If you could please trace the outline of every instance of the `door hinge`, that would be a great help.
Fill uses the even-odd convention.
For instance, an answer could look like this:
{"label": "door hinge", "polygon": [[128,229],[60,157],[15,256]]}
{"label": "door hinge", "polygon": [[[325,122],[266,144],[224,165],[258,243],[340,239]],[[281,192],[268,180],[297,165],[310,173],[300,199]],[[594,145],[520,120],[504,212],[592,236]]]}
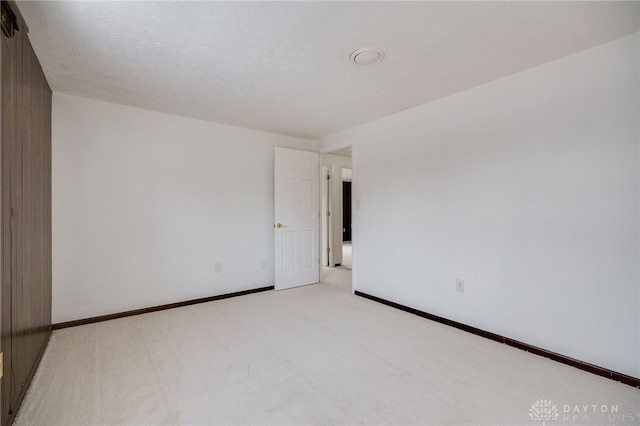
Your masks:
{"label": "door hinge", "polygon": [[4,377],[3,376],[3,369],[4,371],[3,365],[4,367],[3,358],[3,352],[0,352],[0,378]]}
{"label": "door hinge", "polygon": [[328,180],[330,180],[330,176],[328,173],[326,176],[327,181]]}
{"label": "door hinge", "polygon": [[329,217],[330,217],[330,211],[327,210],[326,212],[326,216]]}
{"label": "door hinge", "polygon": [[326,252],[329,253],[330,253],[330,249],[331,248],[327,247]]}

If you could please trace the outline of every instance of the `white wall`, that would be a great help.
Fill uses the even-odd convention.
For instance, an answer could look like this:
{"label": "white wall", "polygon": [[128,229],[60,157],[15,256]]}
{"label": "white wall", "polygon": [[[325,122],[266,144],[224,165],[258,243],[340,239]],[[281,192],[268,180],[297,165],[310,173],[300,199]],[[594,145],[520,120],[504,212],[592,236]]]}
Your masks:
{"label": "white wall", "polygon": [[[501,79],[485,85],[369,123],[318,141],[317,148],[353,142],[354,197],[361,200],[361,209],[354,210],[357,251],[354,289],[640,378],[640,223],[639,38],[636,34]],[[465,279],[465,293],[455,292],[455,279]]]}
{"label": "white wall", "polygon": [[[273,146],[312,149],[312,142],[278,135],[227,126],[54,93],[53,101],[53,323],[273,285]],[[214,273],[215,262],[222,262],[222,273]]]}
{"label": "white wall", "polygon": [[330,154],[322,154],[322,163],[329,166],[338,165],[344,168],[352,168],[352,161],[351,157],[342,156]]}

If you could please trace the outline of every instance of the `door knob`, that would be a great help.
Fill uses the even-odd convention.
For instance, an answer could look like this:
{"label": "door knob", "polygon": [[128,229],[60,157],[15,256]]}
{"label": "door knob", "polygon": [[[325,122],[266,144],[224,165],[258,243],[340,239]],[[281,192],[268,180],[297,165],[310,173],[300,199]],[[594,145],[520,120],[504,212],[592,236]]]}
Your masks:
{"label": "door knob", "polygon": [[274,226],[277,228],[283,228],[287,226],[282,224],[283,223],[278,223]]}

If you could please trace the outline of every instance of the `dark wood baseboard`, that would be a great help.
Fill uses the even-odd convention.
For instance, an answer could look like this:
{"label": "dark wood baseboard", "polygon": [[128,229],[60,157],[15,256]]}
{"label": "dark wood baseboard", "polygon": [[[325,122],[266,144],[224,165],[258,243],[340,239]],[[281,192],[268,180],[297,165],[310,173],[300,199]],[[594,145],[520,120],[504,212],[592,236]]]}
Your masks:
{"label": "dark wood baseboard", "polygon": [[[42,358],[48,344],[52,332],[53,326],[46,326],[46,334],[42,345],[38,352],[37,356],[33,365],[26,379],[25,385],[23,386],[17,399],[17,405],[11,408],[8,414],[6,425],[12,425],[15,419],[28,390]],[[5,378],[6,381],[9,378]]]}
{"label": "dark wood baseboard", "polygon": [[224,299],[272,290],[274,289],[274,286],[269,286],[230,293],[185,301],[145,308],[117,313],[105,315],[59,323],[53,325],[54,330],[105,321],[131,316],[181,307]]}
{"label": "dark wood baseboard", "polygon": [[640,379],[572,358],[541,348],[484,330],[425,312],[358,291],[355,291],[355,295],[422,317],[443,324],[492,340],[538,355],[572,366],[591,373],[624,383],[640,389]]}

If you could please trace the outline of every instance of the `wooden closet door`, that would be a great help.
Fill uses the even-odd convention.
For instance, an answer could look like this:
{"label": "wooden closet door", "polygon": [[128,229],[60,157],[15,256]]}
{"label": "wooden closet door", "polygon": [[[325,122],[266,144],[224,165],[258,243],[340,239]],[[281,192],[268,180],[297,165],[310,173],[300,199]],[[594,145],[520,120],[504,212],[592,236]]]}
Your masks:
{"label": "wooden closet door", "polygon": [[22,90],[21,61],[16,59],[22,57],[22,37],[16,36],[9,38],[2,33],[2,66],[1,70],[2,114],[1,124],[2,130],[2,264],[2,347],[4,362],[4,375],[2,381],[2,419],[5,424],[11,409],[11,402],[14,398],[15,392],[13,361],[14,344],[12,322],[15,299],[18,295],[13,291],[20,280],[18,264],[18,260],[15,255],[20,249],[20,233],[15,233],[20,226],[14,204],[21,175],[21,152],[18,150],[22,115],[19,110],[18,105]]}
{"label": "wooden closet door", "polygon": [[4,358],[4,374],[0,388],[1,409],[0,424],[9,424],[13,421],[44,350],[51,328],[51,91],[27,36],[26,27],[20,18],[18,22],[21,26],[11,38],[2,33],[0,47],[0,203],[1,290],[0,294],[1,322],[0,348]]}

